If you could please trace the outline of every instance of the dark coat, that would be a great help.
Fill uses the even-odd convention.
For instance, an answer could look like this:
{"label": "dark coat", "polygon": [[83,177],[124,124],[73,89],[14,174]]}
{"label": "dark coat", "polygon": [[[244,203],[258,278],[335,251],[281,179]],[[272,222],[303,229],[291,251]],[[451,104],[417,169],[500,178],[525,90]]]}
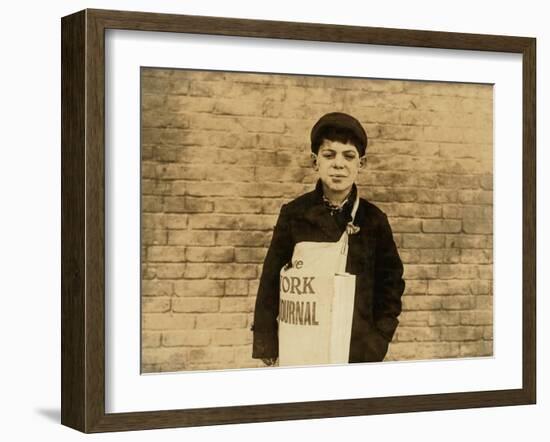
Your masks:
{"label": "dark coat", "polygon": [[[360,362],[383,361],[398,323],[398,317],[401,311],[401,297],[404,291],[403,268],[386,215],[378,207],[361,198],[354,224],[360,227],[360,232],[349,237],[349,249],[346,271],[356,276],[356,291],[352,325],[349,362]],[[317,183],[316,189],[282,206],[274,231],[271,243],[264,262],[255,308],[253,333],[253,358],[274,358],[278,356],[278,342],[279,276],[281,268],[291,260],[295,244],[302,241],[335,242],[339,240],[344,230],[342,223],[338,224],[323,201],[321,184]]]}

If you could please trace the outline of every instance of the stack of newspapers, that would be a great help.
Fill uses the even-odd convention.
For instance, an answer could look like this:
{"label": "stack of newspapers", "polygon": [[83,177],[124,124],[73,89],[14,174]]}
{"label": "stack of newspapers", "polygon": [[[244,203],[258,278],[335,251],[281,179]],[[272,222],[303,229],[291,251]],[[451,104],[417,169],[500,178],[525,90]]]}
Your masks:
{"label": "stack of newspapers", "polygon": [[354,303],[355,283],[355,276],[347,273],[331,274],[306,274],[302,268],[292,267],[281,271],[280,281],[279,328],[279,366],[338,364],[348,363]]}

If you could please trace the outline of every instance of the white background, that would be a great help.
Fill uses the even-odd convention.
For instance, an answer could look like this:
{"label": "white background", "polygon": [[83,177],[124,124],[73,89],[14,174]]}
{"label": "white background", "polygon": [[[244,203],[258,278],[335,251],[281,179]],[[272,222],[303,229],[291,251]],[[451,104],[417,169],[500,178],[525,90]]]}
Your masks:
{"label": "white background", "polygon": [[[521,388],[521,290],[522,274],[521,209],[521,149],[522,131],[521,56],[517,55],[404,48],[274,41],[267,39],[247,39],[182,35],[120,31],[109,31],[106,46],[106,119],[108,126],[106,133],[106,331],[106,385],[106,411],[122,412],[290,402]],[[494,84],[495,189],[495,261],[494,358],[455,359],[405,363],[332,366],[284,370],[231,370],[223,372],[186,372],[160,375],[140,376],[140,332],[139,173],[140,169],[139,128],[140,121],[139,94],[140,66],[167,66],[171,67],[273,72],[315,73],[382,78],[428,79],[443,81],[473,81]]]}
{"label": "white background", "polygon": [[[60,17],[86,7],[297,21],[532,36],[538,38],[538,122],[539,227],[547,224],[549,211],[542,192],[549,184],[542,171],[550,166],[548,155],[542,148],[548,141],[548,129],[542,124],[549,119],[548,86],[541,80],[548,77],[550,32],[542,2],[526,1],[519,3],[466,1],[451,3],[418,1],[369,4],[347,1],[302,4],[296,1],[250,2],[235,0],[228,2],[203,0],[183,2],[157,1],[68,1],[32,2],[6,3],[2,11],[2,64],[0,86],[2,93],[2,154],[0,162],[0,185],[2,200],[0,268],[3,282],[2,293],[0,398],[2,422],[0,434],[4,440],[81,440],[85,436],[59,425],[60,391],[60,34]],[[278,440],[285,437],[331,440],[345,436],[387,440],[458,441],[488,438],[495,440],[543,440],[549,431],[543,417],[550,412],[548,383],[544,376],[548,369],[548,323],[543,323],[541,314],[549,305],[543,294],[549,290],[548,277],[542,273],[548,259],[549,234],[539,228],[538,341],[538,405],[530,406],[272,423],[125,433],[90,436],[97,439],[136,440],[206,440],[217,438],[228,440]]]}

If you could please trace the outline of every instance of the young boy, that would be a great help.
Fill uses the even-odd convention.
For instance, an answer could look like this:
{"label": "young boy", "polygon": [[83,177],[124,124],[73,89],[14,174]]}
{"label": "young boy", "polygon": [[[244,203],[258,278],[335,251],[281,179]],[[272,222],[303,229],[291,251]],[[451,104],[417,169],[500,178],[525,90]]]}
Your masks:
{"label": "young boy", "polygon": [[[282,206],[264,263],[255,307],[253,331],[253,358],[262,359],[266,365],[276,364],[278,353],[279,276],[281,268],[290,262],[296,244],[303,241],[324,242],[337,242],[350,222],[353,204],[357,195],[356,179],[359,171],[366,163],[367,134],[359,122],[352,116],[336,112],[324,115],[313,127],[311,133],[311,146],[314,170],[318,173],[319,179],[314,190]],[[405,285],[402,278],[403,268],[386,215],[376,206],[361,198],[350,235],[346,272],[356,275],[356,285],[349,357],[349,362],[383,361],[398,323],[397,318],[401,311],[401,298]]]}

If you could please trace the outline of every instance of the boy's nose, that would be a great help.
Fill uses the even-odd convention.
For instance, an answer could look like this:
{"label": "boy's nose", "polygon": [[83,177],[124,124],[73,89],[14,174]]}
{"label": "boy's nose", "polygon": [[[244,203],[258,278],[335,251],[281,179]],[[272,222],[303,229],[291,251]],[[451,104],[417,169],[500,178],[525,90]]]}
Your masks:
{"label": "boy's nose", "polygon": [[334,162],[334,166],[340,168],[344,166],[343,158],[339,156],[336,156]]}

